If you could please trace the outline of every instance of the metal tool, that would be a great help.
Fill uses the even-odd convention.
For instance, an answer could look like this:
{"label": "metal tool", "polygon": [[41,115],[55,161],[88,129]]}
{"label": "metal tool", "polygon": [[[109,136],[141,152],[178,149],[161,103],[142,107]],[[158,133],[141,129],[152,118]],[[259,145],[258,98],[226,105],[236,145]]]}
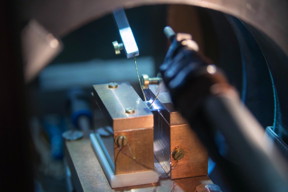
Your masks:
{"label": "metal tool", "polygon": [[120,53],[123,48],[125,49],[127,58],[132,58],[139,55],[139,50],[132,31],[125,13],[124,9],[119,9],[115,11],[114,10],[113,15],[115,20],[118,27],[119,32],[123,43],[119,43],[116,41],[112,42],[113,46],[114,46],[115,52],[116,54],[120,54]]}

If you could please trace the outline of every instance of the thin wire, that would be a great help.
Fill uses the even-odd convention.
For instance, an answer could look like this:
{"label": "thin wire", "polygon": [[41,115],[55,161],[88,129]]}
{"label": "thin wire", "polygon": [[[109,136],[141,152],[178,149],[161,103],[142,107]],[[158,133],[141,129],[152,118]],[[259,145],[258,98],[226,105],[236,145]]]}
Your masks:
{"label": "thin wire", "polygon": [[138,65],[136,59],[136,57],[134,57],[134,61],[136,72],[138,79],[140,87],[141,90],[144,98],[144,101],[146,101],[146,97],[144,93],[143,86],[142,86],[139,74]]}
{"label": "thin wire", "polygon": [[[129,141],[126,146],[117,147],[120,148],[118,152],[117,153],[115,160],[116,163],[118,159],[118,157],[120,153],[130,158],[131,160],[132,158],[134,162],[143,167],[147,169],[153,169],[153,168],[146,165],[138,161],[140,159],[137,159],[135,153],[133,153],[131,148],[129,144]],[[127,149],[128,147],[128,153],[124,152],[125,147]]]}
{"label": "thin wire", "polygon": [[[172,164],[171,162],[171,170],[175,168],[176,168],[176,167],[178,164],[179,160],[176,160],[176,162]],[[170,170],[170,172],[171,172],[171,171]]]}
{"label": "thin wire", "polygon": [[[117,161],[120,151],[121,152],[126,155],[128,154],[125,154],[122,150],[127,146],[121,146],[116,148],[119,148],[119,150],[116,155],[115,161]],[[136,160],[136,157],[134,153],[133,153],[129,144],[129,143],[128,141],[127,145],[129,152],[132,156],[132,159],[135,160]]]}
{"label": "thin wire", "polygon": [[154,99],[150,104],[149,108],[151,108],[151,107],[156,100],[157,100],[160,93],[160,88],[159,87],[161,86],[158,86],[157,90],[158,88],[157,93]]}
{"label": "thin wire", "polygon": [[[117,153],[115,157],[115,162],[117,162],[119,155],[122,151],[122,150],[125,148],[121,146]],[[118,146],[118,148],[119,148],[119,147]]]}

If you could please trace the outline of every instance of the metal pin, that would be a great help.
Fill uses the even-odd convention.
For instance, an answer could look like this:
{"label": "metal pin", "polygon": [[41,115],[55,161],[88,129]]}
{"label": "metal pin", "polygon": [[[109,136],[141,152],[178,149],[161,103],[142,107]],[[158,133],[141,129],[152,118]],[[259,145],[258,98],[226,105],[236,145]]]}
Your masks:
{"label": "metal pin", "polygon": [[162,79],[161,77],[150,77],[146,74],[142,74],[141,78],[141,82],[144,88],[146,89],[150,86],[148,85],[155,84],[161,84],[159,83],[163,80]]}

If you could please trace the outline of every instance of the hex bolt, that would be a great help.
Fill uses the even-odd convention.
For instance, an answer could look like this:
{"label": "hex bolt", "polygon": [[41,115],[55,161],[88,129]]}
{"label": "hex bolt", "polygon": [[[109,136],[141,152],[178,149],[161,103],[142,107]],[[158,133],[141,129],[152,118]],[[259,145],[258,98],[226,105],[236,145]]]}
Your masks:
{"label": "hex bolt", "polygon": [[162,79],[161,77],[150,77],[146,74],[142,74],[141,78],[141,82],[143,86],[143,88],[147,89],[149,86],[149,85],[154,84],[161,84],[159,83],[163,80]]}
{"label": "hex bolt", "polygon": [[128,141],[126,136],[120,135],[122,136],[117,136],[115,140],[115,143],[119,148],[123,147],[127,145]]}
{"label": "hex bolt", "polygon": [[113,89],[119,88],[118,87],[118,83],[115,82],[111,82],[108,84],[108,88]]}
{"label": "hex bolt", "polygon": [[124,47],[123,43],[118,43],[118,41],[113,41],[112,44],[114,48],[116,56],[117,55],[118,55],[122,52],[120,51],[124,49]]}
{"label": "hex bolt", "polygon": [[135,113],[135,109],[130,107],[126,108],[125,109],[125,113],[130,114],[134,114]]}
{"label": "hex bolt", "polygon": [[185,154],[184,150],[180,148],[178,148],[174,149],[174,151],[172,152],[172,156],[174,160],[181,160],[185,155]]}

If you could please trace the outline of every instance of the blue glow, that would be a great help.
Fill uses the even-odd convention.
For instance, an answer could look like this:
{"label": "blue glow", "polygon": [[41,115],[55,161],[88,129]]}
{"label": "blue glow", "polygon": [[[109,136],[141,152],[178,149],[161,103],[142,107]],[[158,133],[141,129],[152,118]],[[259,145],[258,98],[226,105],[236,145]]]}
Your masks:
{"label": "blue glow", "polygon": [[158,112],[161,108],[161,106],[157,105],[156,100],[152,99],[151,98],[148,102],[150,105],[150,109],[152,107],[153,110],[158,110]]}

